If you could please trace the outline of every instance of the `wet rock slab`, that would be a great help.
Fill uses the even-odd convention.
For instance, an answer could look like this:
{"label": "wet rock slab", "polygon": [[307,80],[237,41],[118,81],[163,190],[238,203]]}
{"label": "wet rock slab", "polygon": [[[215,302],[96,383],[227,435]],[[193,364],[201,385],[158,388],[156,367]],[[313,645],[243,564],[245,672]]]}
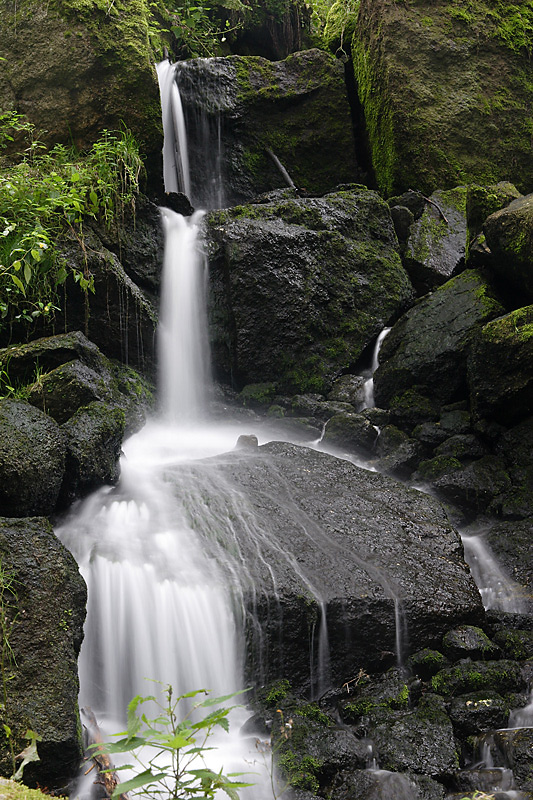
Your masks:
{"label": "wet rock slab", "polygon": [[[463,559],[462,545],[439,503],[431,497],[409,489],[394,480],[317,451],[275,441],[251,451],[240,450],[202,462],[202,472],[191,467],[194,478],[205,488],[211,513],[217,521],[216,541],[211,543],[213,555],[231,570],[232,559],[250,565],[239,595],[247,614],[248,670],[261,679],[287,678],[303,688],[314,675],[316,689],[329,668],[333,682],[346,681],[362,667],[376,668],[395,662],[397,619],[404,651],[438,643],[447,629],[462,623],[475,623],[484,617],[479,595]],[[322,609],[325,613],[330,658],[328,662]],[[222,519],[230,519],[224,531]]]}

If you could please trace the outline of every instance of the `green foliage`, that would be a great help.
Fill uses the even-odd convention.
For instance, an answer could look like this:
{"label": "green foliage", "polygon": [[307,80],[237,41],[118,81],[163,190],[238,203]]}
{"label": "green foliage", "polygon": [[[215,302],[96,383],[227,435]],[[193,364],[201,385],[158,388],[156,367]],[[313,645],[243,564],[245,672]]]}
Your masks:
{"label": "green foliage", "polygon": [[251,14],[251,7],[241,0],[205,0],[201,3],[196,0],[174,0],[170,5],[171,25],[171,30],[176,38],[180,57],[186,58],[195,57],[210,57],[222,54],[228,36],[242,27]]}
{"label": "green foliage", "polygon": [[[135,777],[119,784],[113,792],[112,800],[128,792],[133,792],[138,795],[171,800],[191,800],[195,798],[214,798],[218,791],[222,790],[233,800],[238,800],[238,791],[250,784],[232,780],[236,775],[213,771],[205,764],[204,757],[208,750],[207,741],[217,727],[229,731],[228,716],[232,708],[221,705],[235,695],[207,699],[194,704],[192,710],[180,720],[180,713],[184,702],[203,694],[208,694],[203,690],[190,692],[174,699],[172,686],[166,686],[164,706],[153,696],[135,697],[128,706],[127,730],[117,735],[121,737],[117,742],[103,746],[108,754],[131,753],[135,760],[135,765],[123,765],[120,769],[142,769]],[[160,713],[154,719],[148,719],[145,713],[138,713],[141,705],[148,702],[155,703]],[[198,719],[197,709],[210,709],[203,718]],[[103,745],[97,744],[92,747],[98,750]]]}
{"label": "green foliage", "polygon": [[319,791],[320,785],[317,777],[323,764],[317,759],[309,755],[299,757],[293,752],[286,752],[278,757],[278,764],[279,768],[286,778],[290,786],[300,789],[315,793]]}
{"label": "green foliage", "polygon": [[10,711],[9,706],[9,684],[14,677],[15,656],[11,644],[11,635],[18,616],[16,585],[16,580],[14,574],[4,566],[0,559],[0,660],[1,700],[0,710],[3,721],[2,727],[6,738],[11,758],[13,775],[16,771],[15,751],[13,739],[13,732],[9,724]]}
{"label": "green foliage", "polygon": [[287,695],[290,691],[290,682],[286,679],[281,679],[271,686],[265,699],[266,704],[270,706],[273,705],[277,705],[287,697]]}
{"label": "green foliage", "polygon": [[[20,162],[14,165],[0,164],[0,330],[7,325],[21,321],[30,324],[40,317],[51,317],[58,308],[58,290],[70,273],[84,292],[93,290],[93,278],[87,268],[83,271],[75,270],[58,256],[57,243],[66,233],[74,234],[84,252],[83,226],[87,219],[98,220],[109,228],[114,223],[121,223],[126,207],[134,210],[142,165],[137,146],[130,133],[125,130],[120,132],[105,131],[87,154],[81,154],[73,148],[58,144],[48,152],[38,142],[32,141]],[[19,115],[1,115],[0,120],[0,145],[9,141],[17,131],[32,131]]]}

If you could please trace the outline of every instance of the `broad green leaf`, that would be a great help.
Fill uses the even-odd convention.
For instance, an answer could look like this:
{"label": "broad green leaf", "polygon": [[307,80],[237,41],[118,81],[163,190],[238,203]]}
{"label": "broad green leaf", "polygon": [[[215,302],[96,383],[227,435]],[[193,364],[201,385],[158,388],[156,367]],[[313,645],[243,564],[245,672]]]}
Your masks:
{"label": "broad green leaf", "polygon": [[146,770],[133,778],[118,785],[112,793],[112,800],[114,800],[120,796],[136,789],[159,780],[167,776],[163,773],[153,774],[150,770]]}
{"label": "broad green leaf", "polygon": [[111,743],[105,745],[106,752],[115,753],[128,752],[146,744],[145,738],[135,737],[130,738],[128,737],[117,742]]}
{"label": "broad green leaf", "polygon": [[30,267],[26,262],[24,265],[24,277],[26,281],[27,284],[29,284],[31,280],[32,276],[32,271]]}
{"label": "broad green leaf", "polygon": [[31,254],[32,256],[35,261],[40,261],[42,255],[40,250],[34,248],[34,249],[31,250]]}
{"label": "broad green leaf", "polygon": [[22,263],[20,260],[17,260],[13,262],[12,266],[15,270],[16,271],[20,270]]}
{"label": "broad green leaf", "polygon": [[11,275],[12,280],[17,287],[25,296],[25,289],[23,284],[21,280],[16,276],[15,275]]}

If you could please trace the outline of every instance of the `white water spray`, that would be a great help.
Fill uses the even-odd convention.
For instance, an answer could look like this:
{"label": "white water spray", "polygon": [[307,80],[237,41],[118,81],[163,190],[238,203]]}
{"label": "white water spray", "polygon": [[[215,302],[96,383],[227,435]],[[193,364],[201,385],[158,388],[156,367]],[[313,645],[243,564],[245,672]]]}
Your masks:
{"label": "white water spray", "polygon": [[374,393],[374,386],[373,375],[379,365],[379,353],[384,340],[390,331],[390,327],[382,329],[377,339],[374,347],[369,375],[364,385],[364,407],[368,408],[372,408],[375,406]]}

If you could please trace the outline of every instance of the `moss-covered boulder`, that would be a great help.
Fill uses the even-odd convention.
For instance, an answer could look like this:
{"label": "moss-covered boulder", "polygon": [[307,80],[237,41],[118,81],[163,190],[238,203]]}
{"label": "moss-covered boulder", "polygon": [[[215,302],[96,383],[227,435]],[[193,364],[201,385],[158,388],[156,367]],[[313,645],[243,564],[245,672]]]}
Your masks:
{"label": "moss-covered boulder", "polygon": [[340,413],[333,416],[327,423],[324,431],[323,440],[326,445],[331,445],[345,449],[352,452],[358,452],[367,455],[372,452],[378,436],[378,431],[372,423],[361,414],[351,413]]}
{"label": "moss-covered boulder", "polygon": [[459,187],[452,190],[435,192],[429,200],[420,219],[412,224],[403,259],[404,264],[414,286],[421,295],[443,284],[458,270],[464,267],[466,247],[466,187]]}
{"label": "moss-covered boulder", "polygon": [[472,340],[468,357],[468,381],[470,389],[471,408],[476,416],[494,419],[503,424],[510,425],[530,415],[533,407],[533,306],[527,306],[492,321],[478,330]]}
{"label": "moss-covered boulder", "polygon": [[359,187],[352,187],[317,198],[300,198],[290,189],[261,203],[212,213],[206,218],[210,271],[210,316],[213,355],[217,372],[238,384],[271,381],[277,382],[281,391],[296,392],[325,391],[337,375],[355,363],[365,348],[391,319],[398,315],[412,299],[412,287],[402,266],[388,208],[375,192]]}
{"label": "moss-covered boulder", "polygon": [[106,358],[96,345],[85,337],[79,330],[72,333],[46,337],[27,343],[14,345],[0,350],[0,366],[12,386],[35,406],[43,411],[60,423],[66,422],[79,408],[95,401],[104,401],[112,408],[119,408],[124,412],[126,419],[126,433],[134,432],[143,425],[148,408],[153,407],[153,386],[132,368],[118,362],[113,362]]}
{"label": "moss-covered boulder", "polygon": [[490,215],[483,225],[483,231],[493,257],[492,268],[498,276],[510,284],[523,302],[525,297],[529,301],[533,300],[533,193],[515,200],[501,210]]}
{"label": "moss-covered boulder", "polygon": [[67,784],[78,772],[82,753],[78,706],[78,685],[77,658],[82,639],[85,614],[86,589],[73,557],[59,541],[46,519],[34,518],[24,520],[0,518],[0,574],[3,610],[6,616],[2,647],[2,677],[6,691],[0,716],[0,772],[4,775],[12,775],[12,763],[4,725],[11,729],[15,754],[19,752],[29,744],[24,735],[29,728],[38,735],[37,751],[40,760],[26,766],[24,772],[25,782],[65,791]]}
{"label": "moss-covered boulder", "polygon": [[[283,61],[273,62],[257,56],[191,60],[178,67],[178,82],[189,130],[198,130],[198,120],[203,118],[207,129],[211,128],[215,137],[220,132],[219,151],[215,146],[207,160],[201,134],[190,138],[190,160],[193,203],[218,207],[248,200],[260,193],[288,185],[272,155],[280,161],[298,188],[313,193],[324,193],[338,184],[358,179],[351,121],[342,65],[324,51],[314,49],[293,54]],[[211,186],[220,173],[222,177],[214,194]],[[224,196],[217,196],[219,189]]]}
{"label": "moss-covered boulder", "polygon": [[75,499],[83,496],[105,484],[115,484],[120,476],[119,460],[124,432],[125,420],[124,411],[101,402],[93,402],[85,407],[79,408],[63,427],[66,438],[66,464],[65,475],[61,491],[61,503],[65,506]]}
{"label": "moss-covered boulder", "polygon": [[83,148],[92,144],[104,129],[119,129],[123,123],[132,130],[140,142],[143,151],[157,161],[161,149],[162,135],[158,85],[154,65],[163,55],[153,14],[156,4],[141,0],[53,0],[44,4],[36,0],[23,0],[17,4],[4,6],[0,21],[0,38],[3,42],[0,89],[0,107],[5,112],[15,110],[24,114],[36,127],[38,138],[48,144],[57,142],[74,143]]}
{"label": "moss-covered boulder", "polygon": [[470,184],[467,188],[466,212],[467,216],[468,239],[470,243],[481,233],[485,220],[491,215],[507,206],[513,201],[522,196],[513,184],[507,181],[501,181],[494,185],[484,186],[477,184]]}
{"label": "moss-covered boulder", "polygon": [[65,466],[65,437],[58,424],[46,414],[25,402],[11,399],[5,399],[0,402],[0,506],[3,515],[13,517],[50,515],[54,510],[59,494]]}
{"label": "moss-covered boulder", "polygon": [[468,345],[475,331],[486,322],[503,313],[504,309],[485,278],[476,271],[469,270],[454,278],[420,301],[399,320],[384,341],[380,354],[380,366],[374,374],[374,392],[377,405],[386,407],[402,393],[415,387],[420,394],[440,403],[446,403],[466,395],[466,357]]}
{"label": "moss-covered boulder", "polygon": [[532,47],[533,13],[528,0],[496,5],[489,0],[477,0],[466,5],[459,0],[413,0],[404,4],[391,0],[361,0],[352,43],[354,70],[367,125],[374,166],[379,187],[387,195],[413,187],[429,194],[439,187],[447,188],[470,182],[491,183],[505,179],[511,180],[522,190],[532,185],[533,175],[531,156],[531,105],[533,89],[530,78],[530,56]]}

